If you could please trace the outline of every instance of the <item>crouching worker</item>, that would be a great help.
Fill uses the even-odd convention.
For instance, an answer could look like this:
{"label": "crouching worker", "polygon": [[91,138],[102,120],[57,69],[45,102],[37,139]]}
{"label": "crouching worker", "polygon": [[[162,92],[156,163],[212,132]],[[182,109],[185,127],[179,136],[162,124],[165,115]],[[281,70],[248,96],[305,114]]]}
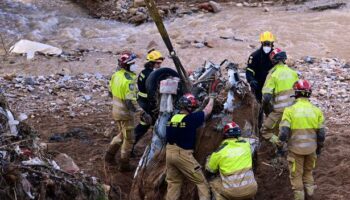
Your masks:
{"label": "crouching worker", "polygon": [[186,94],[178,100],[178,105],[180,113],[173,116],[167,125],[166,130],[167,145],[166,146],[166,180],[168,184],[166,199],[169,200],[176,200],[180,198],[182,184],[185,177],[187,179],[196,185],[198,189],[198,195],[200,200],[210,200],[210,193],[208,184],[202,171],[201,166],[193,156],[193,151],[195,147],[196,135],[196,129],[202,126],[205,121],[205,118],[211,114],[215,97],[211,95],[209,102],[203,110],[204,111],[193,112],[198,106],[197,99],[191,94]]}
{"label": "crouching worker", "polygon": [[239,126],[234,121],[224,126],[224,137],[225,139],[220,146],[207,160],[206,168],[209,172],[214,173],[220,172],[220,176],[209,182],[216,199],[217,200],[233,200],[252,199],[255,195],[257,191],[257,185],[252,168],[252,155],[250,143],[241,138],[241,131]]}

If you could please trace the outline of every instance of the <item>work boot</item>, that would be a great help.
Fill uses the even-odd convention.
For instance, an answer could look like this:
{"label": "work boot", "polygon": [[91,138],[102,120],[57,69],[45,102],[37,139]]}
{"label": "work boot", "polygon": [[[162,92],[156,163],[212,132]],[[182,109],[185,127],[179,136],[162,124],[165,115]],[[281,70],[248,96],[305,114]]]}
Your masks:
{"label": "work boot", "polygon": [[105,154],[104,158],[105,162],[109,163],[110,164],[116,164],[115,156],[117,152],[119,149],[120,145],[116,144],[112,144],[114,145],[109,145],[109,146]]}
{"label": "work boot", "polygon": [[294,200],[305,200],[305,195],[303,190],[301,191],[297,190],[295,191],[294,192]]}
{"label": "work boot", "polygon": [[313,198],[312,199],[314,192],[314,191],[316,187],[316,185],[307,184],[303,185],[305,186],[306,198],[308,200],[312,200]]}
{"label": "work boot", "polygon": [[128,172],[133,170],[130,164],[129,163],[129,159],[124,159],[126,158],[122,159],[121,157],[119,165],[118,170],[122,172]]}

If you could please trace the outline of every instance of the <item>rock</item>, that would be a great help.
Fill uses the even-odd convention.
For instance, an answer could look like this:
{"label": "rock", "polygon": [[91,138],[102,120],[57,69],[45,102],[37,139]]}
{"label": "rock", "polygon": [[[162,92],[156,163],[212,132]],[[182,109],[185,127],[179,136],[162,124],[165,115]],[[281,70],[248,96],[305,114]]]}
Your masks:
{"label": "rock", "polygon": [[92,99],[92,97],[88,95],[84,95],[83,97],[85,101],[88,101]]}
{"label": "rock", "polygon": [[209,3],[212,8],[214,13],[218,13],[219,12],[222,10],[222,6],[221,8],[220,4],[216,3],[218,2],[213,1],[209,1]]}
{"label": "rock", "polygon": [[201,42],[197,42],[199,43],[192,43],[193,46],[197,48],[201,48],[205,47],[205,44]]}
{"label": "rock", "polygon": [[237,3],[236,6],[239,7],[243,7],[243,4],[241,3]]}
{"label": "rock", "polygon": [[348,62],[344,64],[343,67],[344,68],[350,68],[350,62]]}
{"label": "rock", "polygon": [[337,9],[346,5],[346,3],[342,2],[329,2],[331,3],[321,5],[317,5],[313,7],[309,8],[312,10],[317,11],[323,11],[329,9]]}
{"label": "rock", "polygon": [[35,84],[35,79],[34,81],[33,77],[27,77],[24,79],[24,83],[27,85],[31,85],[31,86]]}
{"label": "rock", "polygon": [[315,62],[315,58],[308,56],[306,56],[303,58],[304,62],[311,64],[313,64]]}
{"label": "rock", "polygon": [[135,24],[135,25],[139,25],[146,21],[148,17],[146,14],[139,12],[138,13],[138,14],[134,16],[129,19],[129,22]]}
{"label": "rock", "polygon": [[269,12],[270,11],[268,7],[264,7],[264,12]]}
{"label": "rock", "polygon": [[198,5],[198,8],[204,10],[208,11],[209,12],[214,12],[213,7],[209,4],[211,3],[202,3]]}
{"label": "rock", "polygon": [[247,2],[243,2],[243,5],[246,7],[250,7],[250,4]]}
{"label": "rock", "polygon": [[29,92],[33,92],[35,90],[34,87],[33,87],[29,85],[28,87],[27,85],[27,89]]}
{"label": "rock", "polygon": [[129,12],[131,15],[135,15],[138,10],[137,8],[131,8],[130,7]]}
{"label": "rock", "polygon": [[63,153],[59,153],[54,159],[62,170],[68,173],[73,173],[71,174],[78,172],[80,170],[78,166],[76,164],[73,159],[66,154]]}
{"label": "rock", "polygon": [[134,0],[133,6],[137,8],[138,7],[146,6],[146,4],[144,0]]}

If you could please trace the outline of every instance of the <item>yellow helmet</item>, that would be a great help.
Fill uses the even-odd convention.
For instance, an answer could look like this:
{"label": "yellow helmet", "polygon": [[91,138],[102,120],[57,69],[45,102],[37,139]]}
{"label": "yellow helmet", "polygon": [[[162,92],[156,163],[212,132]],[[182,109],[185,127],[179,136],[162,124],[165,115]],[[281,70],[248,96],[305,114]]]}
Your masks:
{"label": "yellow helmet", "polygon": [[266,31],[260,34],[260,42],[273,42],[275,41],[275,37],[271,32],[267,31]]}
{"label": "yellow helmet", "polygon": [[164,58],[160,52],[156,50],[152,50],[148,53],[147,57],[147,61],[154,62],[158,61],[162,60],[160,61],[164,60]]}

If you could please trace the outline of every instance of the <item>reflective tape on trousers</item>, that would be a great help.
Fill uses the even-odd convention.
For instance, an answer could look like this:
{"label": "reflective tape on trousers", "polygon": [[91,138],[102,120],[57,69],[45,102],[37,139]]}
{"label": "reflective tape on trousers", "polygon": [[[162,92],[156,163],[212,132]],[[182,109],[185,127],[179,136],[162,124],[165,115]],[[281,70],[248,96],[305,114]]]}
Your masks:
{"label": "reflective tape on trousers", "polygon": [[275,109],[287,107],[293,105],[294,102],[292,101],[288,102],[286,102],[277,104],[273,106],[274,108]]}
{"label": "reflective tape on trousers", "polygon": [[294,146],[302,148],[312,147],[317,146],[317,143],[316,142],[312,142],[300,143],[293,142],[292,146]]}
{"label": "reflective tape on trousers", "polygon": [[304,135],[294,135],[290,138],[293,140],[297,140],[310,139],[316,139],[317,136],[314,134],[306,134]]}

